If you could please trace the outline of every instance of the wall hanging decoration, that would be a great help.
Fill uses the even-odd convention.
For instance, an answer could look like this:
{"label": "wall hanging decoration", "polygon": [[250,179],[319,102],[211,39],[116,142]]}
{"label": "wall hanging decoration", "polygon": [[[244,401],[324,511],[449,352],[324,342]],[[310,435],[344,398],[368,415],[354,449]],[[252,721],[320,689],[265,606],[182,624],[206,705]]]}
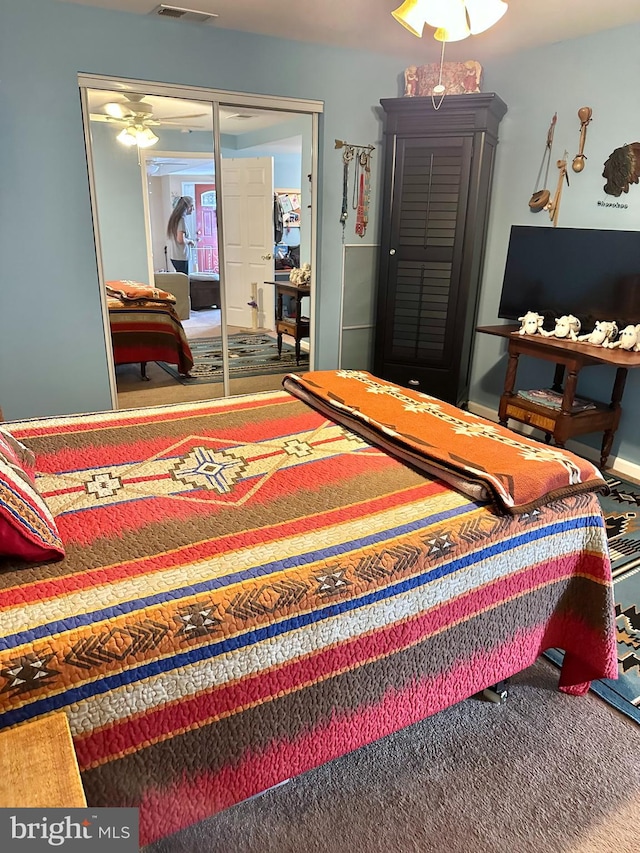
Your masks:
{"label": "wall hanging decoration", "polygon": [[604,187],[604,192],[617,197],[629,191],[630,184],[637,184],[639,180],[640,168],[640,142],[634,142],[615,149],[606,161],[602,175],[607,181]]}
{"label": "wall hanging decoration", "polygon": [[574,172],[581,172],[584,168],[586,157],[583,152],[586,139],[587,126],[592,119],[592,109],[589,107],[581,107],[578,111],[578,116],[581,123],[580,127],[579,150],[572,163],[572,168]]}
{"label": "wall hanging decoration", "polygon": [[545,208],[549,213],[550,219],[552,220],[553,228],[557,226],[563,186],[565,179],[568,187],[569,181],[567,167],[568,152],[565,149],[563,159],[557,161],[557,167],[559,171],[557,187],[553,200],[549,201]]}
{"label": "wall hanging decoration", "polygon": [[335,139],[335,149],[343,149],[342,159],[343,163],[343,182],[342,205],[340,219],[343,229],[343,243],[345,234],[346,224],[349,214],[349,176],[351,164],[354,164],[353,184],[351,206],[356,212],[355,232],[357,236],[364,237],[368,223],[370,200],[371,157],[375,147],[371,145],[357,145]]}
{"label": "wall hanging decoration", "polygon": [[[536,180],[534,192],[529,201],[529,208],[534,212],[538,212],[545,209],[550,200],[550,193],[546,186],[547,186],[554,132],[557,119],[557,113],[554,113],[547,134],[544,153]],[[543,169],[545,170],[544,184],[545,188],[538,190]]]}

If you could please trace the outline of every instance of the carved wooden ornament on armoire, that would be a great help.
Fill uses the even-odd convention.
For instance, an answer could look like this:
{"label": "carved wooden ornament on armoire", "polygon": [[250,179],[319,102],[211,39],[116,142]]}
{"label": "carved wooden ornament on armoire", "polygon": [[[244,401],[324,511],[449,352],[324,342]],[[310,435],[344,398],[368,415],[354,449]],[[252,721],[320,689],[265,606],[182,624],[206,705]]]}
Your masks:
{"label": "carved wooden ornament on armoire", "polygon": [[385,113],[385,145],[384,182],[374,360],[374,374],[464,407],[468,401],[470,362],[488,217],[494,157],[500,122],[508,107],[494,92],[445,97],[439,109],[435,111],[430,97],[408,97],[380,100]]}

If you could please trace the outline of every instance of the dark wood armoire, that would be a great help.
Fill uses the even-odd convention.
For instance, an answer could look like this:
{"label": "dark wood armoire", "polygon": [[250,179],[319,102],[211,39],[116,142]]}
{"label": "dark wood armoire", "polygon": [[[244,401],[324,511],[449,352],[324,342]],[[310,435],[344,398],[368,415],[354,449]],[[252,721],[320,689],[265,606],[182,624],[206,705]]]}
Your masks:
{"label": "dark wood armoire", "polygon": [[498,138],[498,126],[508,107],[495,93],[446,96],[437,111],[430,97],[407,97],[380,100],[385,114],[384,142],[385,150],[374,367],[374,374],[398,384],[411,387],[463,407],[468,402],[469,372],[491,192],[494,156]]}

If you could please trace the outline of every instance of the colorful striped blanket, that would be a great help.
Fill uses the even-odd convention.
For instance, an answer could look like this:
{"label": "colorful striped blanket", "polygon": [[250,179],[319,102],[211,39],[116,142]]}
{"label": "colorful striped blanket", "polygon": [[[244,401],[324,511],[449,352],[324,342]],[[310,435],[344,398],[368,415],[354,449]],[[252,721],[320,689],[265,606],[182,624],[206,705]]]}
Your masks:
{"label": "colorful striped blanket", "polygon": [[110,327],[115,364],[141,363],[159,361],[177,365],[179,373],[187,374],[193,366],[193,356],[182,324],[172,305],[155,302],[140,302],[124,301],[113,296],[107,296]]}
{"label": "colorful striped blanket", "polygon": [[492,498],[502,510],[513,513],[528,512],[559,497],[608,488],[603,476],[593,463],[561,448],[545,446],[536,440],[516,435],[510,430],[432,396],[380,379],[365,371],[331,370],[288,375],[282,384],[288,391],[372,442],[427,472],[443,478],[473,497]]}
{"label": "colorful striped blanket", "polygon": [[39,486],[56,519],[67,552],[64,561],[32,567],[5,565],[0,573],[0,728],[63,709],[69,719],[89,806],[139,806],[142,843],[148,843],[282,781],[434,713],[532,664],[545,648],[566,649],[559,685],[568,692],[584,693],[591,679],[617,676],[610,569],[602,516],[595,494],[567,495],[528,513],[511,516],[412,469],[283,391],[200,403],[11,423],[12,433],[35,452]]}

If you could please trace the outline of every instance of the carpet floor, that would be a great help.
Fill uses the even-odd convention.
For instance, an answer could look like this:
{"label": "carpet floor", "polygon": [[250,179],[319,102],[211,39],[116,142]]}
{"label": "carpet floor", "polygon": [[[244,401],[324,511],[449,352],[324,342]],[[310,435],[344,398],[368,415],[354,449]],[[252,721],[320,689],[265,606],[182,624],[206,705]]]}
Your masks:
{"label": "carpet floor", "polygon": [[[281,356],[278,352],[276,339],[267,334],[243,334],[229,335],[230,378],[236,378],[285,373],[298,370],[308,370],[309,360],[308,353],[302,351],[299,366],[296,361],[295,347],[283,340]],[[157,363],[179,382],[185,385],[203,383],[222,382],[222,354],[221,341],[219,337],[200,338],[189,341],[194,359],[194,365],[188,376],[180,375],[175,366],[161,362]]]}
{"label": "carpet floor", "polygon": [[512,679],[508,701],[498,706],[474,697],[408,728],[307,773],[290,782],[144,848],[145,853],[361,853],[589,853],[637,853],[640,806],[640,729],[591,693],[583,697],[570,697],[557,691],[558,671],[542,658],[534,666]]}
{"label": "carpet floor", "polygon": [[[640,485],[606,474],[606,479],[610,489],[609,495],[598,495],[604,513],[613,572],[619,670],[618,680],[602,680],[593,682],[592,689],[610,703],[640,724]],[[563,653],[557,649],[547,652],[548,658],[558,665],[562,662]]]}

